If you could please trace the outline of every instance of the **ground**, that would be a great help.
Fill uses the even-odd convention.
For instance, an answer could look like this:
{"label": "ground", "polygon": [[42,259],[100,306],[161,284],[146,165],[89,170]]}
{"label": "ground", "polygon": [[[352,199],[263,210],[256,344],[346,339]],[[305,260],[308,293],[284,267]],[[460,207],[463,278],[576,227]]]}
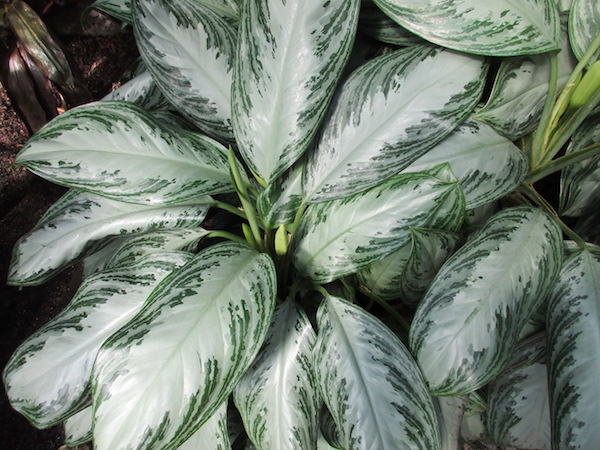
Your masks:
{"label": "ground", "polygon": [[[60,311],[69,301],[78,285],[77,268],[69,270],[42,286],[22,288],[10,287],[5,284],[12,250],[16,241],[32,228],[46,209],[64,193],[65,189],[47,182],[20,168],[11,167],[14,158],[29,136],[27,128],[14,109],[4,87],[0,85],[0,368],[4,367],[10,356],[23,341]],[[91,22],[100,28],[82,30],[73,24],[79,23],[71,18],[80,11],[81,2],[61,2],[65,6],[42,1],[27,1],[40,13],[45,6],[51,6],[44,18],[65,46],[88,87],[93,99],[99,99],[112,89],[137,57],[134,40],[130,29],[120,30],[120,25],[108,23],[106,18]],[[60,426],[38,431],[9,406],[3,386],[0,401],[0,437],[3,448],[14,450],[56,450],[63,444],[63,432]],[[0,45],[3,54],[13,36],[4,28],[0,37]]]}

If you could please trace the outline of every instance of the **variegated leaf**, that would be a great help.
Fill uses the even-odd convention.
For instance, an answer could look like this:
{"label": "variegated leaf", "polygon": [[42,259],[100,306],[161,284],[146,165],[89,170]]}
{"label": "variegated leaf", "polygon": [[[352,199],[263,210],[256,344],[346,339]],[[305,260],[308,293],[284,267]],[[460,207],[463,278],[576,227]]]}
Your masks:
{"label": "variegated leaf", "polygon": [[93,412],[90,400],[90,405],[72,416],[66,419],[64,424],[65,432],[65,444],[70,447],[74,447],[92,441]]}
{"label": "variegated leaf", "polygon": [[542,357],[540,361],[521,366],[518,361],[524,358],[523,353],[529,353],[529,349],[525,347],[520,351],[516,351],[510,364],[516,366],[492,381],[488,386],[487,428],[492,439],[495,443],[512,447],[531,449],[551,449],[551,440],[547,369]]}
{"label": "variegated leaf", "polygon": [[161,280],[191,259],[191,253],[173,253],[159,253],[146,257],[133,266],[98,273],[85,280],[66,309],[26,340],[13,354],[4,372],[4,379],[11,405],[39,428],[45,428],[63,421],[90,403],[90,379],[93,363],[102,344],[140,311],[147,298]]}
{"label": "variegated leaf", "polygon": [[388,449],[409,448],[440,449],[440,439],[435,409],[424,380],[415,362],[400,340],[383,323],[360,308],[336,297],[328,296],[319,308],[317,318],[319,332],[314,357],[318,383],[325,401],[341,433],[344,449]]}
{"label": "variegated leaf", "polygon": [[103,345],[96,360],[93,377],[94,427],[94,441],[97,449],[121,449],[176,448],[189,438],[209,419],[228,397],[257,354],[267,333],[273,312],[276,292],[275,266],[270,258],[238,243],[226,242],[206,248],[161,284],[152,294],[141,312]]}
{"label": "variegated leaf", "polygon": [[468,400],[468,396],[463,396],[459,397],[438,397],[433,399],[434,403],[437,407],[441,438],[441,448],[444,450],[458,450],[463,447],[459,447],[460,441],[460,435],[461,425],[464,415],[464,411]]}
{"label": "variegated leaf", "polygon": [[423,171],[445,162],[449,163],[454,174],[461,182],[461,187],[465,195],[467,209],[472,209],[497,200],[515,190],[525,178],[529,170],[527,155],[509,140],[499,135],[488,125],[472,120],[467,120],[458,127],[446,138],[403,170],[403,172]]}
{"label": "variegated leaf", "polygon": [[302,173],[304,168],[303,164],[298,163],[272,183],[263,191],[259,194],[256,204],[258,213],[263,223],[266,227],[274,229],[282,224],[286,225],[290,224],[294,221],[296,214],[302,203],[303,196],[302,183]]}
{"label": "variegated leaf", "polygon": [[145,69],[138,72],[135,76],[118,88],[102,98],[102,101],[128,101],[145,110],[151,111],[151,110],[167,108],[170,104],[163,95],[147,70]]}
{"label": "variegated leaf", "polygon": [[487,409],[487,404],[478,392],[473,392],[467,396],[467,402],[465,406],[460,432],[461,440],[464,442],[477,441],[488,438],[488,434],[485,422],[485,416]]}
{"label": "variegated leaf", "polygon": [[494,215],[476,236],[452,256],[440,269],[416,311],[410,331],[410,345],[433,394],[440,396],[456,396],[474,391],[500,374],[508,364],[520,330],[543,301],[556,279],[562,260],[562,236],[559,227],[551,217],[537,208],[525,206],[506,209]]}
{"label": "variegated leaf", "polygon": [[214,11],[224,19],[229,22],[233,25],[237,27],[241,9],[242,0],[195,0],[199,3],[206,6]]}
{"label": "variegated leaf", "polygon": [[483,2],[478,0],[373,0],[384,12],[401,25],[427,40],[442,46],[465,52],[493,56],[505,56],[542,53],[558,49],[559,21],[555,0],[520,0],[517,5],[511,0],[498,0]]}
{"label": "variegated leaf", "polygon": [[425,173],[399,174],[371,189],[348,198],[312,205],[305,212],[299,227],[293,238],[293,256],[295,265],[301,273],[317,283],[325,283],[341,276],[353,273],[398,250],[410,239],[410,227],[439,228],[457,232],[464,218],[464,196],[457,182],[446,182]]}
{"label": "variegated leaf", "polygon": [[237,31],[231,24],[212,9],[194,0],[132,0],[134,15],[134,30],[139,51],[155,81],[167,99],[186,117],[207,134],[223,140],[233,141],[233,134],[231,120],[230,94],[235,53]]}
{"label": "variegated leaf", "polygon": [[[592,42],[600,32],[600,8],[596,0],[573,0],[569,16],[569,37],[572,50],[578,59],[582,58]],[[600,59],[600,50],[597,50],[588,63],[588,67],[596,61]]]}
{"label": "variegated leaf", "polygon": [[550,406],[552,426],[552,448],[594,448],[600,440],[600,429],[597,424],[600,413],[600,405],[597,400],[600,394],[597,376],[600,371],[600,255],[587,251],[580,251],[566,260],[558,282],[550,297],[547,320],[548,342],[548,368],[550,384]]}
{"label": "variegated leaf", "polygon": [[440,266],[452,253],[458,243],[459,238],[457,234],[441,230],[418,228],[410,227],[410,239],[399,250],[367,267],[357,273],[358,280],[377,296],[385,300],[399,299],[408,306],[415,307]]}
{"label": "variegated leaf", "polygon": [[[504,58],[501,63],[489,98],[486,104],[475,113],[474,117],[487,123],[500,133],[513,141],[529,134],[537,128],[548,92],[551,68],[550,60],[547,54]],[[561,49],[557,56],[558,71],[557,76],[557,89],[562,89],[577,63],[570,48],[566,23],[563,22],[560,43]]]}
{"label": "variegated leaf", "polygon": [[133,23],[131,5],[131,0],[96,0],[91,6],[91,7],[99,10],[111,16],[116,18],[121,21],[129,24]]}
{"label": "variegated leaf", "polygon": [[308,148],[317,130],[351,50],[357,26],[360,0],[272,0],[257,2],[245,2],[241,23],[232,97],[233,122],[236,140],[243,158],[252,170],[269,184],[291,166]]}
{"label": "variegated leaf", "polygon": [[360,31],[373,38],[385,43],[401,46],[407,46],[411,45],[422,44],[423,40],[418,36],[398,24],[385,14],[370,0],[363,0],[361,7],[359,21],[359,27]]}
{"label": "variegated leaf", "polygon": [[320,434],[329,445],[334,448],[343,450],[342,437],[333,417],[330,412],[327,408],[325,404],[322,405],[320,419],[319,424],[320,430]]}
{"label": "variegated leaf", "polygon": [[234,390],[235,403],[242,416],[247,434],[258,449],[302,449],[311,450],[316,447],[318,432],[318,422],[321,404],[312,364],[312,354],[316,339],[316,335],[308,318],[302,309],[291,300],[287,300],[276,309],[270,329],[261,352]]}
{"label": "variegated leaf", "polygon": [[231,445],[229,437],[227,417],[228,409],[228,401],[224,401],[213,414],[193,435],[177,448],[177,450],[231,450]]}
{"label": "variegated leaf", "polygon": [[[560,188],[560,211],[562,215],[571,216],[582,216],[587,209],[592,209],[600,200],[600,154],[590,158],[570,165],[561,171]],[[586,119],[583,123],[575,132],[565,154],[570,154],[595,144],[600,144],[600,114],[595,114]]]}
{"label": "variegated leaf", "polygon": [[34,229],[22,237],[14,247],[9,274],[8,283],[12,285],[38,285],[48,280],[61,270],[85,256],[103,247],[110,238],[132,233],[139,233],[158,228],[195,228],[201,224],[213,202],[210,197],[199,198],[198,203],[156,207],[128,204],[114,201],[85,192],[69,191],[46,212]]}
{"label": "variegated leaf", "polygon": [[400,171],[440,141],[467,117],[478,101],[484,84],[487,65],[483,59],[428,46],[413,46],[376,58],[358,68],[343,85],[315,149],[310,155],[304,174],[305,201],[313,203],[349,196],[374,186]]}
{"label": "variegated leaf", "polygon": [[208,137],[179,130],[171,131],[164,129],[147,113],[130,103],[115,101],[90,103],[68,111],[49,123],[29,141],[17,156],[15,162],[26,167],[35,173],[53,182],[73,188],[85,190],[119,201],[148,205],[168,205],[193,200],[200,196],[233,191],[225,147]]}

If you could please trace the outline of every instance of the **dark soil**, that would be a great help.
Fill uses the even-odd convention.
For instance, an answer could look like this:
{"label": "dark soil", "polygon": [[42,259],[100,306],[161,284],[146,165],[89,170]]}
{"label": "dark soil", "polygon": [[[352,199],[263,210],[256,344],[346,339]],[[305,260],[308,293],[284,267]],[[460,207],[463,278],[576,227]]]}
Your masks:
{"label": "dark soil", "polygon": [[[4,87],[0,86],[0,368],[4,368],[10,356],[23,341],[58,313],[69,302],[79,283],[78,268],[73,268],[64,272],[43,286],[22,288],[5,285],[12,249],[16,241],[32,228],[46,209],[64,193],[65,189],[47,182],[20,168],[11,167],[14,158],[29,136],[29,131],[13,107]],[[93,26],[82,30],[78,25],[78,13],[86,4],[81,2],[62,2],[64,7],[41,1],[28,1],[39,12],[49,5],[45,20],[65,46],[93,99],[99,99],[112,89],[138,56],[133,37],[130,29],[120,30],[120,24],[102,17],[93,19]],[[24,417],[10,408],[3,386],[0,401],[0,440],[2,448],[14,450],[56,450],[64,443],[62,427],[58,426],[45,430],[36,430]],[[3,56],[13,37],[7,30],[2,30],[0,44]]]}

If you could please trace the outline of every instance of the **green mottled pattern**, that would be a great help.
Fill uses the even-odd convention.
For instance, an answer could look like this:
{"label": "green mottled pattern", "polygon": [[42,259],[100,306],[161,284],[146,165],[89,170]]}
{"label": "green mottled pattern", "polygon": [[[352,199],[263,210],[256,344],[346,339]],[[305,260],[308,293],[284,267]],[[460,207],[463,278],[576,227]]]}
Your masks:
{"label": "green mottled pattern", "polygon": [[231,125],[231,88],[236,42],[237,31],[231,23],[212,9],[195,0],[133,0],[134,22],[134,30],[139,51],[155,81],[165,96],[173,106],[205,133],[225,141],[233,141],[233,133]]}
{"label": "green mottled pattern", "polygon": [[[560,211],[562,215],[571,216],[578,216],[585,215],[586,209],[594,209],[600,200],[600,154],[591,158],[572,164],[562,170],[560,181]],[[600,112],[587,118],[574,133],[565,154],[581,150],[589,146],[600,143]]]}
{"label": "green mottled pattern", "polygon": [[381,11],[371,0],[362,1],[359,20],[359,30],[365,34],[381,42],[401,46],[408,46],[423,43],[423,39],[399,25]]}
{"label": "green mottled pattern", "polygon": [[427,40],[439,45],[461,51],[490,56],[509,56],[542,53],[558,49],[559,19],[555,0],[495,0],[491,1],[471,0],[373,0],[388,16],[403,26]]}
{"label": "green mottled pattern", "polygon": [[550,384],[550,406],[552,425],[552,448],[587,449],[595,448],[600,441],[600,428],[597,423],[600,413],[598,374],[600,370],[600,255],[587,251],[579,251],[566,260],[558,282],[549,299],[547,322],[548,340],[548,368]]}
{"label": "green mottled pattern", "polygon": [[[572,50],[579,60],[582,57],[594,39],[600,32],[600,6],[597,0],[573,0],[569,16],[569,38]],[[592,57],[588,64],[588,67],[596,61],[600,59],[600,49]]]}
{"label": "green mottled pattern", "polygon": [[101,11],[115,18],[128,24],[131,24],[133,21],[132,17],[131,4],[131,0],[97,0],[93,3],[92,7]]}
{"label": "green mottled pattern", "polygon": [[489,125],[469,119],[459,126],[446,138],[403,170],[403,172],[423,171],[441,163],[448,162],[455,176],[460,180],[462,189],[465,195],[467,209],[472,209],[495,201],[514,191],[525,178],[529,170],[529,164],[526,154],[509,140],[499,135]]}
{"label": "green mottled pattern", "polygon": [[304,174],[305,201],[312,203],[346,197],[374,186],[400,171],[440,141],[468,116],[479,100],[483,88],[487,66],[482,58],[457,53],[429,46],[412,46],[376,58],[358,68],[343,85],[335,100],[332,110],[317,141],[316,148],[310,154]]}
{"label": "green mottled pattern", "polygon": [[[475,113],[474,118],[481,120],[489,124],[501,134],[514,141],[532,132],[537,128],[548,92],[550,75],[550,60],[547,54],[502,58],[489,98],[484,106]],[[561,36],[560,41],[561,49],[557,56],[558,71],[557,78],[557,89],[562,89],[575,66],[577,62],[572,54],[568,38],[566,20],[562,20],[561,25]]]}
{"label": "green mottled pattern", "polygon": [[232,97],[233,122],[235,135],[242,156],[252,170],[269,184],[295,162],[308,148],[322,119],[351,50],[357,26],[360,0],[265,0],[245,2],[241,21]]}
{"label": "green mottled pattern", "polygon": [[476,390],[500,374],[508,364],[519,333],[530,317],[539,307],[555,282],[562,262],[562,236],[559,227],[549,215],[537,208],[525,206],[505,209],[490,218],[478,234],[446,261],[437,274],[416,311],[410,331],[410,346],[434,396],[457,396]]}
{"label": "green mottled pattern", "polygon": [[311,205],[306,211],[293,240],[293,256],[295,265],[301,273],[317,283],[325,283],[341,276],[353,273],[398,250],[410,239],[410,227],[424,227],[445,229],[456,232],[462,224],[464,216],[464,196],[457,182],[443,181],[426,173],[399,174],[371,189],[348,198]]}
{"label": "green mottled pattern", "polygon": [[7,282],[12,285],[37,285],[46,281],[71,264],[101,248],[114,237],[128,234],[139,233],[159,228],[195,228],[201,224],[213,202],[210,197],[199,198],[198,203],[156,207],[129,204],[114,201],[88,193],[71,190],[47,210],[33,230],[21,237],[14,248]]}
{"label": "green mottled pattern", "polygon": [[93,413],[90,400],[90,405],[85,408],[64,421],[65,437],[65,445],[72,447],[86,443],[91,442],[92,439]]}
{"label": "green mottled pattern", "polygon": [[343,449],[364,449],[393,450],[404,448],[431,450],[441,449],[437,418],[433,403],[417,365],[403,343],[382,323],[372,315],[340,298],[327,296],[317,312],[318,336],[314,357],[318,383],[325,402],[341,434]]}
{"label": "green mottled pattern", "polygon": [[89,191],[114,200],[145,205],[168,205],[194,200],[200,196],[233,191],[225,149],[222,145],[210,138],[178,129],[164,130],[153,117],[131,103],[117,101],[89,103],[64,113],[48,124],[29,141],[15,159],[16,163],[53,182],[73,188]]}
{"label": "green mottled pattern", "polygon": [[113,101],[117,100],[130,102],[143,109],[149,111],[168,108],[170,104],[163,95],[147,70],[144,70],[115,90],[103,97],[101,101]]}
{"label": "green mottled pattern", "polygon": [[258,195],[256,205],[258,213],[263,223],[266,227],[274,229],[282,224],[286,225],[294,222],[297,210],[301,207],[303,197],[302,182],[302,173],[304,166],[298,163],[272,183],[263,191]]}
{"label": "green mottled pattern", "polygon": [[511,366],[516,365],[489,383],[487,393],[488,406],[486,420],[488,430],[493,442],[510,447],[533,449],[551,449],[550,413],[549,406],[547,369],[544,358],[525,365],[519,365],[514,363],[529,357],[523,353],[537,352],[537,342],[533,341],[533,349],[525,347],[516,350],[511,361]]}
{"label": "green mottled pattern", "polygon": [[257,449],[313,450],[316,446],[318,431],[318,423],[321,401],[313,369],[312,358],[316,335],[306,314],[293,300],[289,299],[277,307],[268,334],[261,351],[234,391],[235,404],[242,416],[247,434]]}
{"label": "green mottled pattern", "polygon": [[224,242],[204,249],[188,263],[175,272],[154,291],[139,314],[104,344],[96,360],[92,381],[95,417],[94,428],[95,445],[98,450],[159,448],[174,450],[196,432],[228,397],[257,354],[267,333],[273,312],[277,287],[274,263],[269,257],[238,243]]}
{"label": "green mottled pattern", "polygon": [[459,238],[457,234],[442,230],[410,227],[410,238],[399,250],[367,267],[357,273],[357,279],[374,294],[385,300],[391,300],[398,299],[407,306],[415,307],[440,266],[453,252],[458,243]]}
{"label": "green mottled pattern", "polygon": [[224,401],[213,414],[195,433],[180,446],[176,450],[230,450],[231,448],[227,417],[228,409],[228,402]]}
{"label": "green mottled pattern", "polygon": [[66,309],[26,340],[13,354],[4,371],[4,380],[11,405],[39,427],[47,427],[61,422],[90,403],[90,379],[93,363],[100,348],[106,339],[129,321],[142,307],[147,298],[161,280],[191,259],[190,253],[158,253],[146,257],[132,266],[100,272],[85,280]]}

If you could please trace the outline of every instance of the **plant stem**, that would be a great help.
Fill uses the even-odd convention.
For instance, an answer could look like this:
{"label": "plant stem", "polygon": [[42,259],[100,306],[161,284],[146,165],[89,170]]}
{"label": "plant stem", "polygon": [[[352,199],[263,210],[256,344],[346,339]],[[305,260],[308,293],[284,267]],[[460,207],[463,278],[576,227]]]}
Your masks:
{"label": "plant stem", "polygon": [[218,237],[223,238],[246,245],[248,245],[247,241],[241,237],[235,234],[229,232],[217,230],[209,233],[206,237],[209,238],[214,238]]}
{"label": "plant stem", "polygon": [[389,303],[378,296],[370,292],[366,292],[363,290],[361,290],[367,297],[376,303],[388,312],[396,321],[400,323],[403,328],[408,332],[410,331],[410,324],[392,307]]}
{"label": "plant stem", "polygon": [[528,184],[532,184],[551,174],[559,171],[568,166],[594,156],[600,154],[600,143],[594,144],[578,151],[570,153],[555,159],[535,170],[530,172],[524,183]]}
{"label": "plant stem", "polygon": [[213,205],[218,208],[236,215],[239,217],[247,220],[247,217],[245,213],[239,209],[238,208],[226,203],[222,202],[218,202]]}
{"label": "plant stem", "polygon": [[551,214],[557,222],[564,234],[574,241],[582,250],[586,250],[587,246],[584,240],[561,220],[558,214],[554,209],[535,189],[532,185],[523,183],[521,186],[522,191],[528,198]]}

